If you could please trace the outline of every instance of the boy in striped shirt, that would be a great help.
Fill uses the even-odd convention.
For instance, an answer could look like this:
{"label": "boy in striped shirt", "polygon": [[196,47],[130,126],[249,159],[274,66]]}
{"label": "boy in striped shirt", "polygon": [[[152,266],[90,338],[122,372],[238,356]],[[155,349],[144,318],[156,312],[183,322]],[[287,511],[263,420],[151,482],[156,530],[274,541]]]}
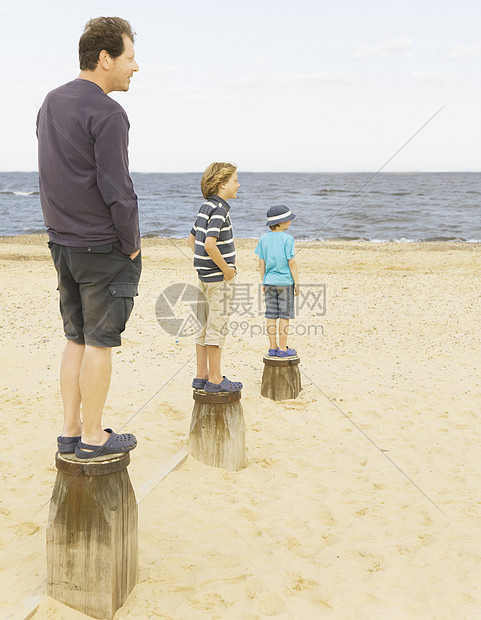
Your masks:
{"label": "boy in striped shirt", "polygon": [[215,162],[208,166],[203,175],[201,182],[201,189],[206,202],[201,206],[188,239],[188,244],[194,253],[194,265],[198,274],[199,302],[197,306],[197,317],[203,328],[196,339],[197,373],[192,385],[196,389],[203,389],[208,392],[237,391],[242,390],[242,383],[229,380],[221,372],[221,355],[227,329],[232,292],[230,286],[225,284],[232,281],[237,272],[235,265],[235,248],[228,200],[235,198],[239,186],[236,165],[220,162]]}

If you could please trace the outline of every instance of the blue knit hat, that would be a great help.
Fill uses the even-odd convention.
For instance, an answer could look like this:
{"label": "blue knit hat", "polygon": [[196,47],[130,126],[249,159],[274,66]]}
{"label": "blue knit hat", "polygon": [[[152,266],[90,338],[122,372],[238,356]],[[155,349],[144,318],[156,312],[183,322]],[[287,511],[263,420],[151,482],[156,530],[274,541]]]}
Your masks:
{"label": "blue knit hat", "polygon": [[270,208],[267,213],[267,226],[273,226],[277,224],[293,220],[296,216],[290,210],[287,206],[281,205],[277,205]]}

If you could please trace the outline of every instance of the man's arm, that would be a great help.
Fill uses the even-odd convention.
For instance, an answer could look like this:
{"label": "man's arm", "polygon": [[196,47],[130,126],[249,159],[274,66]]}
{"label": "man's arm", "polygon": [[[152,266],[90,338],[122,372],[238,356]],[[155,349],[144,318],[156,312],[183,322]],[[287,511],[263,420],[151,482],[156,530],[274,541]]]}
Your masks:
{"label": "man's arm", "polygon": [[110,210],[113,225],[121,243],[123,252],[135,258],[140,248],[140,238],[137,197],[134,191],[128,168],[128,135],[129,125],[126,116],[120,112],[107,118],[97,130],[94,148],[95,158],[97,169],[97,185],[104,201]]}
{"label": "man's arm", "polygon": [[187,239],[187,243],[189,248],[195,253],[195,236],[191,233],[190,233],[188,238]]}
{"label": "man's arm", "polygon": [[294,281],[294,293],[296,296],[299,295],[299,283],[298,268],[295,256],[288,261],[290,271]]}
{"label": "man's arm", "polygon": [[235,268],[228,264],[226,262],[217,246],[217,238],[212,236],[208,236],[205,241],[205,248],[206,252],[223,273],[225,281],[229,281],[234,278],[237,272]]}

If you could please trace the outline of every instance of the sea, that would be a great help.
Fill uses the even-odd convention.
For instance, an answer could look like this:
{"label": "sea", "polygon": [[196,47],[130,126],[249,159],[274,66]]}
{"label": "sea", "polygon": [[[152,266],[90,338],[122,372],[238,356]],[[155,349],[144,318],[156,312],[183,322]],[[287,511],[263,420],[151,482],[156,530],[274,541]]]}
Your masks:
{"label": "sea", "polygon": [[[239,170],[240,187],[236,200],[231,200],[231,215],[235,237],[258,238],[266,229],[266,212],[270,206],[281,204],[288,206],[296,216],[289,230],[297,240],[363,240],[377,242],[451,241],[481,243],[481,172],[397,173],[252,173]],[[139,201],[141,236],[146,237],[165,237],[182,238],[188,235],[198,209],[203,201],[200,191],[201,173],[131,173]],[[24,235],[45,232],[40,203],[37,172],[0,172],[0,236]]]}

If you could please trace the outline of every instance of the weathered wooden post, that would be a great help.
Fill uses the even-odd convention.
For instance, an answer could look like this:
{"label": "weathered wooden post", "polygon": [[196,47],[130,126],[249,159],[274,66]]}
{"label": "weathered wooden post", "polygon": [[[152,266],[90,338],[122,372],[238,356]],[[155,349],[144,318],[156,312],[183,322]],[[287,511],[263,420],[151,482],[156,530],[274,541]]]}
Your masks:
{"label": "weathered wooden post", "polygon": [[300,362],[299,356],[284,358],[266,356],[263,357],[264,367],[261,390],[261,395],[276,401],[281,400],[296,399],[301,389],[301,380],[298,366]]}
{"label": "weathered wooden post", "polygon": [[245,452],[245,425],[242,406],[240,402],[241,396],[241,391],[231,392],[208,393],[202,390],[193,390],[194,405],[189,435],[189,454],[205,464],[236,472],[246,466]]}
{"label": "weathered wooden post", "polygon": [[47,528],[47,595],[94,618],[112,618],[117,610],[121,607],[137,582],[138,554],[138,511],[137,504],[127,469],[130,459],[130,453],[105,455],[87,461],[79,459],[73,454],[56,454],[57,475],[50,504],[49,522]]}

